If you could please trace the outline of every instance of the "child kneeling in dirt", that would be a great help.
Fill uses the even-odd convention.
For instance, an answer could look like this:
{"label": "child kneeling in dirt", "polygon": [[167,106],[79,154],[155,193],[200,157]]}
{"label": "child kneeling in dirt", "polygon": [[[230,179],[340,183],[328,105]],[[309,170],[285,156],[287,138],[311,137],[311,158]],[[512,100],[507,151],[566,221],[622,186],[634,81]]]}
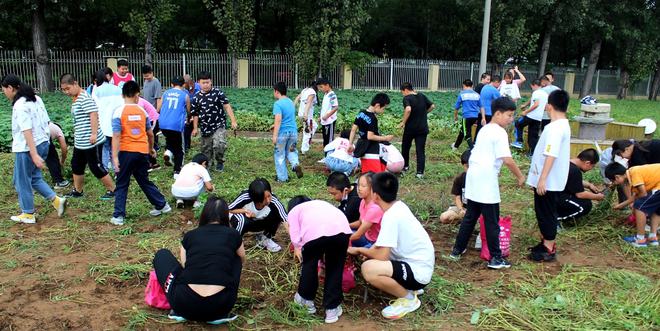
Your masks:
{"label": "child kneeling in dirt", "polygon": [[212,192],[214,190],[214,186],[211,182],[211,178],[207,169],[209,161],[207,155],[198,152],[193,158],[191,162],[182,167],[171,189],[172,196],[176,199],[176,208],[184,208],[184,201],[194,201],[193,208],[199,207],[202,204],[197,200],[200,194],[205,190],[208,192]]}
{"label": "child kneeling in dirt", "polygon": [[336,323],[342,314],[341,303],[343,299],[342,284],[342,275],[351,231],[348,222],[342,212],[327,202],[319,200],[312,200],[305,196],[296,196],[290,200],[288,205],[289,215],[289,232],[296,258],[302,263],[302,267],[298,289],[294,297],[294,302],[305,307],[310,314],[314,314],[316,310],[313,300],[317,292],[318,284],[317,266],[323,257],[325,264],[325,279],[323,300],[326,316],[325,323]]}
{"label": "child kneeling in dirt", "polygon": [[221,324],[234,320],[237,316],[230,313],[237,299],[242,266],[245,262],[245,251],[241,235],[229,226],[229,217],[228,206],[223,199],[212,196],[207,201],[200,216],[198,228],[190,231],[184,235],[180,248],[180,264],[170,250],[162,249],[155,254],[153,264],[158,281],[162,287],[172,309],[168,315],[170,319],[180,322],[187,320],[204,321],[210,324]]}
{"label": "child kneeling in dirt", "polygon": [[387,293],[398,297],[393,303],[382,310],[382,315],[388,319],[398,319],[420,307],[421,303],[417,296],[425,286],[430,283],[434,268],[435,257],[433,245],[426,231],[404,202],[397,200],[398,181],[395,175],[388,172],[384,172],[373,175],[372,188],[375,202],[384,212],[381,223],[380,232],[376,241],[372,247],[368,249],[363,247],[349,247],[348,254],[365,256],[368,260],[363,263],[361,269],[364,279],[373,286]]}
{"label": "child kneeling in dirt", "polygon": [[349,152],[352,146],[348,139],[350,136],[350,130],[342,130],[340,136],[324,147],[324,152],[328,153],[325,159],[325,164],[330,172],[341,172],[349,176],[351,175],[356,168],[360,166],[360,161]]}
{"label": "child kneeling in dirt", "polygon": [[[660,163],[650,164],[630,167],[628,170],[620,164],[615,162],[607,166],[605,170],[605,174],[615,185],[625,185],[624,190],[631,192],[631,197],[621,203],[614,206],[613,209],[621,209],[632,204],[634,214],[636,218],[636,226],[637,232],[635,236],[624,237],[623,239],[635,247],[658,246],[657,232],[660,221]],[[647,217],[651,217],[651,227],[647,238],[645,236],[645,229]]]}
{"label": "child kneeling in dirt", "polygon": [[440,219],[441,223],[446,224],[452,224],[463,219],[465,215],[467,203],[467,199],[465,197],[465,186],[470,154],[470,150],[468,148],[461,156],[461,164],[465,170],[455,178],[451,189],[451,193],[454,197],[454,201],[455,205],[449,207],[446,211],[441,214]]}

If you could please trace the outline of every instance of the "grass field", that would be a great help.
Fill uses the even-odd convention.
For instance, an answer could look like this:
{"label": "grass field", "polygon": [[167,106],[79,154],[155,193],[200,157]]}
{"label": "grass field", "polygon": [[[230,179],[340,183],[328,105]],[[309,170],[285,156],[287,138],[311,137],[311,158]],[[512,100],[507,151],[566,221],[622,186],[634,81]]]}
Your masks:
{"label": "grass field", "polygon": [[[623,244],[619,237],[634,230],[620,224],[626,213],[612,211],[608,200],[594,207],[594,211],[576,227],[565,230],[558,237],[558,262],[542,264],[529,263],[525,258],[527,248],[538,240],[531,190],[515,188],[513,176],[504,168],[500,181],[502,196],[502,214],[513,217],[511,269],[503,272],[487,270],[477,251],[471,249],[461,262],[449,262],[442,257],[450,252],[458,226],[440,224],[437,217],[451,202],[450,189],[452,178],[460,171],[459,156],[447,147],[455,135],[447,127],[434,130],[427,149],[427,175],[421,182],[412,176],[401,177],[400,198],[409,205],[431,235],[436,251],[436,270],[419,310],[399,321],[389,322],[380,317],[380,311],[391,298],[366,286],[361,277],[357,277],[357,287],[345,295],[344,314],[336,326],[324,327],[321,314],[309,316],[290,303],[296,290],[299,267],[289,252],[272,254],[254,247],[254,238],[245,236],[248,260],[243,269],[239,299],[234,312],[240,317],[229,329],[398,329],[402,330],[479,329],[542,330],[648,330],[660,328],[660,248],[636,249]],[[160,248],[177,249],[183,233],[195,227],[195,216],[192,210],[177,210],[162,217],[147,216],[151,207],[135,183],[130,186],[127,225],[117,227],[109,224],[113,203],[97,200],[104,190],[89,173],[86,178],[85,199],[71,200],[66,216],[59,220],[50,206],[40,197],[36,197],[38,225],[16,225],[6,219],[18,211],[16,195],[8,176],[0,185],[0,219],[0,312],[0,330],[59,329],[162,329],[183,330],[212,328],[198,323],[172,325],[163,312],[146,306],[143,301],[144,286],[154,252]],[[219,195],[231,200],[255,177],[274,178],[272,149],[266,140],[251,138],[240,132],[230,139],[225,172],[212,174]],[[321,148],[317,142],[310,153],[302,158],[305,176],[283,184],[272,183],[274,192],[284,201],[298,194],[329,200],[324,185],[326,176],[317,161],[321,156]],[[245,114],[267,114],[271,103],[269,91],[247,90],[243,92],[227,91],[239,112],[239,126],[248,119]],[[616,116],[622,111],[633,121],[654,113],[654,103],[623,101],[613,106]],[[46,95],[53,119],[68,122],[66,98],[59,95]],[[340,91],[339,96],[357,109],[366,104],[372,92]],[[171,170],[165,169],[152,173],[152,179],[170,200]],[[430,94],[448,115],[454,94]],[[12,154],[0,154],[0,167],[8,174],[13,167]],[[393,92],[392,122],[400,112],[400,96]],[[526,175],[528,162],[526,157],[513,155]],[[281,228],[275,240],[283,245],[288,244],[287,236]],[[593,170],[585,178],[601,185],[599,175]],[[246,100],[254,101],[253,106],[242,106]],[[2,117],[10,110],[3,103]],[[383,132],[394,133],[394,129],[384,127]],[[0,124],[9,125],[6,117]]]}

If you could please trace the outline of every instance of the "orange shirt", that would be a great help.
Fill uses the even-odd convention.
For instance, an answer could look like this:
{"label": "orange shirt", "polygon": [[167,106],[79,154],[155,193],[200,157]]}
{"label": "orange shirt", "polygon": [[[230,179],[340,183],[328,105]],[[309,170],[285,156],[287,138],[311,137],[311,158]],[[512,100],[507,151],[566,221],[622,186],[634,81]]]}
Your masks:
{"label": "orange shirt", "polygon": [[633,189],[643,184],[645,189],[648,193],[655,190],[660,190],[660,163],[650,164],[638,166],[634,166],[630,168],[627,172],[628,179],[630,184]]}
{"label": "orange shirt", "polygon": [[127,104],[122,107],[118,108],[114,111],[112,127],[114,133],[120,133],[120,151],[131,152],[135,152],[149,154],[149,147],[147,131],[151,129],[151,124],[148,116],[145,110],[139,106],[134,104]]}

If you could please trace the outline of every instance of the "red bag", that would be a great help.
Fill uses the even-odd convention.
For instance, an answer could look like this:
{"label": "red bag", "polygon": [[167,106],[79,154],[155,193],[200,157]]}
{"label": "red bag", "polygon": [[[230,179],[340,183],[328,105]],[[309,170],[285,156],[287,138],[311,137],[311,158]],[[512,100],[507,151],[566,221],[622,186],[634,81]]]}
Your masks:
{"label": "red bag", "polygon": [[[356,287],[354,273],[356,268],[350,257],[347,257],[342,274],[342,292],[347,293],[352,289]],[[317,270],[320,283],[325,281],[325,265],[323,261],[319,260]]]}
{"label": "red bag", "polygon": [[158,281],[156,274],[154,270],[152,270],[149,275],[149,279],[145,291],[145,303],[150,306],[156,308],[160,309],[167,310],[171,309],[170,305],[161,285]]}
{"label": "red bag", "polygon": [[[500,217],[499,222],[500,231],[499,236],[499,240],[500,248],[503,257],[508,257],[510,253],[511,229],[511,223],[512,221],[510,216],[506,216],[504,217]],[[480,227],[480,235],[482,242],[482,246],[480,256],[484,261],[490,261],[491,257],[488,247],[487,242],[483,215],[479,217]]]}

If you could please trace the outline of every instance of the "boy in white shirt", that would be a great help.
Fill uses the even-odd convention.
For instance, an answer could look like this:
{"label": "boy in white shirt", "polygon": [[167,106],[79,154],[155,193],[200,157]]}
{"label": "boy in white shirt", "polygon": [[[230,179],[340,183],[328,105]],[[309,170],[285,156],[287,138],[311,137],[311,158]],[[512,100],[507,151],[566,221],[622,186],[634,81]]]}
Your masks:
{"label": "boy in white shirt", "polygon": [[318,89],[315,81],[312,81],[307,88],[303,89],[299,95],[294,99],[294,105],[299,103],[298,116],[303,122],[303,128],[301,148],[301,153],[304,155],[310,148],[312,138],[317,129],[318,125],[316,121],[314,121],[314,109],[316,104],[318,103],[317,98],[317,93]]}
{"label": "boy in white shirt", "polygon": [[487,268],[495,269],[510,268],[510,264],[502,255],[499,242],[499,210],[500,196],[498,178],[502,164],[506,165],[517,178],[518,185],[522,187],[525,179],[512,157],[509,147],[508,134],[504,128],[512,123],[516,105],[509,97],[500,97],[492,102],[492,120],[480,130],[478,138],[472,150],[467,171],[465,189],[465,196],[468,202],[466,212],[461,224],[452,253],[449,257],[452,260],[459,260],[466,250],[468,242],[472,234],[479,216],[483,215],[488,248],[492,256]]}
{"label": "boy in white shirt", "polygon": [[357,247],[349,247],[348,254],[365,256],[368,260],[363,263],[361,269],[364,279],[373,286],[398,298],[395,302],[383,309],[381,314],[388,319],[398,319],[420,307],[421,303],[417,296],[425,286],[429,284],[433,274],[435,258],[433,245],[426,231],[404,202],[397,200],[398,181],[395,175],[388,172],[382,172],[374,175],[372,181],[372,188],[375,202],[384,212],[382,219],[380,232],[376,241],[371,248]]}
{"label": "boy in white shirt", "polygon": [[527,108],[522,112],[520,117],[515,121],[515,133],[516,141],[511,144],[512,147],[520,149],[524,148],[523,141],[523,131],[525,126],[529,126],[528,131],[528,142],[530,155],[534,151],[539,138],[539,134],[541,127],[541,123],[547,102],[548,97],[548,93],[541,88],[541,83],[540,79],[536,79],[530,84],[533,92],[530,100],[520,108]]}
{"label": "boy in white shirt", "polygon": [[211,182],[211,178],[207,169],[208,165],[208,158],[205,154],[199,153],[194,156],[191,162],[183,166],[175,181],[172,185],[171,192],[173,197],[177,199],[176,204],[177,208],[184,208],[184,200],[190,201],[194,201],[193,208],[201,207],[201,203],[196,199],[205,189],[208,193],[214,191],[214,186]]}
{"label": "boy in white shirt", "polygon": [[319,90],[325,94],[323,99],[320,113],[321,119],[320,121],[323,129],[322,136],[323,134],[323,146],[325,146],[334,139],[335,122],[337,118],[337,113],[339,104],[335,93],[332,89],[330,82],[326,78],[321,78],[316,82]]}
{"label": "boy in white shirt", "polygon": [[569,94],[561,89],[550,93],[546,107],[551,120],[543,131],[533,154],[528,176],[527,184],[534,188],[534,207],[538,224],[542,237],[542,242],[532,248],[528,258],[536,262],[556,260],[556,249],[555,240],[557,232],[558,215],[557,210],[560,194],[565,188],[568,177],[570,162],[570,138],[571,134],[569,122],[566,115],[569,102]]}

